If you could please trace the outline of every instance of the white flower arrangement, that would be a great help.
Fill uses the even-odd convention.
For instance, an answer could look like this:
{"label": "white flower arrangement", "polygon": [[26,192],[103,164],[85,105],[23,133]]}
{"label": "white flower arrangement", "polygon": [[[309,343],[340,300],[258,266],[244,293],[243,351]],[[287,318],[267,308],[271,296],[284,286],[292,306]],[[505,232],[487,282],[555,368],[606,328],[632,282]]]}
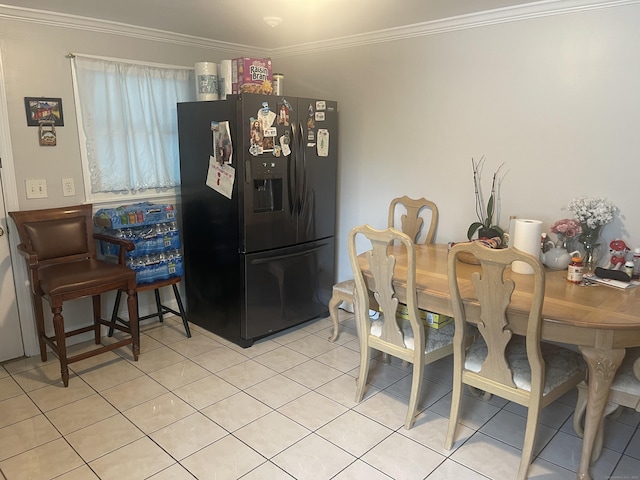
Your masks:
{"label": "white flower arrangement", "polygon": [[594,230],[612,221],[617,207],[610,201],[602,197],[579,197],[571,200],[568,205],[568,209],[574,213],[583,227],[583,234],[585,230]]}

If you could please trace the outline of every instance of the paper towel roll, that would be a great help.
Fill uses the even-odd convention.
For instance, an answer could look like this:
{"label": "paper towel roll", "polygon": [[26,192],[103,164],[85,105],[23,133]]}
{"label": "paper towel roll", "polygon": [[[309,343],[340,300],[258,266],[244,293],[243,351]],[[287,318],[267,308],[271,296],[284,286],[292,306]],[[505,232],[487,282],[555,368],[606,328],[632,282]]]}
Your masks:
{"label": "paper towel roll", "polygon": [[[517,249],[537,257],[540,255],[540,245],[542,229],[542,222],[537,220],[525,219],[516,219],[513,237],[513,246]],[[521,261],[517,261],[512,263],[512,271],[516,273],[525,274],[532,274],[533,270],[531,266]]]}
{"label": "paper towel roll", "polygon": [[216,63],[206,62],[196,62],[195,67],[196,87],[197,101],[219,100],[218,87],[218,66]]}
{"label": "paper towel roll", "polygon": [[219,66],[218,72],[219,76],[219,95],[220,99],[224,100],[228,94],[232,93],[232,60],[222,60]]}

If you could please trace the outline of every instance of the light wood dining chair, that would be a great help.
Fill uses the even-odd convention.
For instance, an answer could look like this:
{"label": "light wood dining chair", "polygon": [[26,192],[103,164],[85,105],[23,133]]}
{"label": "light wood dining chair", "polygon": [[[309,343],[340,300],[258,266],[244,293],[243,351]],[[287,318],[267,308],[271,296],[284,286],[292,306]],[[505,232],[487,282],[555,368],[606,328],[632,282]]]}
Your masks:
{"label": "light wood dining chair", "polygon": [[[452,354],[453,323],[440,329],[425,328],[419,317],[417,303],[415,253],[414,244],[409,236],[395,229],[377,230],[367,225],[353,228],[348,237],[349,257],[354,276],[356,296],[354,306],[360,344],[360,366],[355,401],[360,402],[364,395],[373,350],[379,351],[413,364],[412,383],[408,408],[404,427],[409,430],[414,424],[423,379],[424,365]],[[387,248],[395,242],[403,246],[407,253],[406,289],[407,293],[408,320],[399,319],[396,315],[399,303],[393,284],[396,261],[394,256],[388,254]],[[366,252],[369,268],[373,276],[372,288],[371,292],[382,311],[376,321],[369,318],[370,296],[358,258],[356,247],[357,237],[364,237],[363,241],[371,246]]]}
{"label": "light wood dining chair", "polygon": [[[409,236],[414,243],[417,242],[424,224],[424,220],[421,215],[424,209],[430,210],[430,224],[423,243],[428,244],[433,242],[435,236],[438,219],[438,210],[435,203],[424,198],[416,199],[409,198],[408,196],[393,198],[389,206],[388,217],[388,228],[394,227],[396,223],[396,210],[398,206],[402,206],[407,210],[404,215],[398,207],[399,216],[400,230]],[[339,306],[343,303],[353,303],[354,299],[354,292],[355,284],[353,279],[349,279],[335,284],[332,289],[332,296],[330,300],[328,308],[334,329],[333,334],[329,339],[332,343],[337,339],[339,332],[339,325],[338,312]]]}
{"label": "light wood dining chair", "polygon": [[[448,259],[448,279],[455,322],[454,351],[454,374],[450,417],[445,449],[452,450],[462,397],[463,383],[527,407],[528,411],[522,455],[517,478],[525,479],[532,459],[540,410],[573,388],[585,378],[586,365],[579,353],[541,341],[542,310],[545,290],[545,272],[539,259],[513,248],[501,249],[490,249],[476,242],[456,244],[451,250]],[[514,334],[508,313],[516,283],[522,295],[518,296],[518,308],[522,310],[524,300],[529,313],[525,336]],[[476,326],[480,334],[469,347],[465,348],[465,332],[468,327],[466,313],[479,306],[480,319]],[[465,252],[474,255],[480,263],[479,269],[469,274],[458,273],[459,256]],[[521,261],[533,267],[533,275],[511,274],[508,268],[515,261]],[[469,272],[469,267],[465,266],[464,271]],[[468,286],[469,275],[472,284]]]}
{"label": "light wood dining chair", "polygon": [[[597,460],[602,452],[604,432],[604,421],[605,417],[616,412],[620,413],[620,407],[629,407],[640,413],[640,348],[629,348],[626,353],[623,361],[619,367],[610,388],[610,392],[604,414],[595,439],[592,457],[592,461]],[[581,382],[578,386],[578,397],[574,413],[573,423],[574,429],[578,437],[582,438],[584,433],[582,423],[586,410],[588,395],[588,386],[586,382]]]}

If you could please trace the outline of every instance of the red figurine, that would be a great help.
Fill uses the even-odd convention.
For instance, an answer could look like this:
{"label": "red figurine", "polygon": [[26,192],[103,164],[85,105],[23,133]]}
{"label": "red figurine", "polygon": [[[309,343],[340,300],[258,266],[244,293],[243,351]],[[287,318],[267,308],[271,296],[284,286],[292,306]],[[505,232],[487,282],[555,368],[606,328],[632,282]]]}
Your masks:
{"label": "red figurine", "polygon": [[631,250],[629,248],[623,240],[612,240],[610,243],[610,252],[611,256],[609,268],[610,269],[618,270],[624,267],[626,254]]}

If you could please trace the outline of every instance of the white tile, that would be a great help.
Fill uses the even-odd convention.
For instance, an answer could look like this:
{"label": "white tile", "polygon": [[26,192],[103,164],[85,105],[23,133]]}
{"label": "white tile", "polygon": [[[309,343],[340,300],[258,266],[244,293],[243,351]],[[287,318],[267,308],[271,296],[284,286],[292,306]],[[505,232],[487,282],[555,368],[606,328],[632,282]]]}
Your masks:
{"label": "white tile", "polygon": [[[582,439],[562,432],[558,432],[542,451],[538,458],[560,466],[576,473],[580,462],[582,446]],[[621,457],[621,454],[605,448],[603,448],[602,453],[598,460],[592,464],[591,473],[598,478],[608,478],[611,474],[616,464]]]}
{"label": "white tile", "polygon": [[230,432],[232,432],[273,411],[272,408],[259,401],[243,392],[239,392],[201,410],[202,413]]}
{"label": "white tile", "polygon": [[98,392],[105,390],[134,379],[141,377],[144,373],[134,365],[119,357],[115,360],[86,370],[77,371],[78,375],[90,386]]}
{"label": "white tile", "polygon": [[149,376],[168,389],[173,390],[211,375],[209,371],[193,362],[186,359],[185,360],[169,366],[160,369],[150,373]]}
{"label": "white tile", "polygon": [[338,403],[331,400],[324,396],[312,391],[293,400],[277,410],[284,415],[312,431],[317,429],[331,421],[343,413],[347,411],[347,408]]}
{"label": "white tile", "polygon": [[181,340],[171,344],[170,348],[176,351],[187,358],[191,358],[211,351],[220,347],[222,344],[216,341],[211,338],[193,331],[191,338],[182,338]]}
{"label": "white tile", "polygon": [[244,480],[292,480],[293,477],[277,466],[270,462],[265,462],[241,478]]}
{"label": "white tile", "polygon": [[218,376],[238,388],[245,389],[278,374],[277,372],[253,360],[248,360],[246,361],[223,370],[216,372]]}
{"label": "white tile", "polygon": [[46,416],[51,422],[64,436],[88,426],[118,414],[118,411],[108,402],[98,394],[81,399],[50,411],[46,412]]}
{"label": "white tile", "polygon": [[264,338],[255,342],[251,347],[245,348],[235,344],[231,343],[226,346],[249,358],[255,358],[255,357],[263,354],[280,347],[282,345],[279,343],[274,341],[269,338]]}
{"label": "white tile", "polygon": [[[471,428],[477,430],[495,415],[501,409],[487,402],[463,394],[462,397],[458,422]],[[450,393],[428,408],[432,411],[448,418],[450,416],[451,400],[452,395]]]}
{"label": "white tile", "polygon": [[223,370],[232,366],[246,361],[248,357],[225,346],[220,347],[209,351],[191,358],[191,360],[213,373]]}
{"label": "white tile", "polygon": [[496,480],[511,480],[516,479],[521,457],[521,450],[517,449],[499,441],[480,433],[476,433],[466,442],[455,451],[450,457],[454,461],[461,464],[470,469]]}
{"label": "white tile", "polygon": [[295,326],[270,336],[272,340],[282,345],[285,345],[301,338],[311,335],[311,333],[303,328],[303,326]]}
{"label": "white tile", "polygon": [[[356,389],[356,382],[354,378],[346,374],[344,374],[318,388],[315,391],[349,408],[355,407],[358,403],[355,402]],[[369,386],[364,394],[363,401],[371,397],[380,391],[379,389]]]}
{"label": "white tile", "polygon": [[255,361],[277,372],[282,372],[296,366],[309,360],[309,357],[298,352],[290,349],[285,346],[281,346],[261,355],[254,357]]}
{"label": "white tile", "polygon": [[604,441],[603,443],[604,447],[620,453],[624,452],[629,442],[636,431],[635,427],[606,418],[604,424]]}
{"label": "white tile", "polygon": [[152,372],[185,360],[185,357],[181,355],[177,352],[166,346],[162,346],[153,350],[145,352],[141,349],[141,353],[138,358],[138,362],[131,362],[134,366],[146,373]]}
{"label": "white tile", "polygon": [[174,464],[150,477],[148,476],[149,480],[194,480],[194,477],[189,472],[186,468],[179,464]]}
{"label": "white tile", "polygon": [[145,334],[163,344],[168,346],[187,339],[186,333],[182,323],[178,324],[165,320],[164,325],[156,320],[156,323],[151,325],[151,327],[144,330]]}
{"label": "white tile", "polygon": [[[519,449],[523,448],[526,426],[526,418],[520,416],[502,409],[484,425],[479,431],[487,435],[512,446]],[[551,439],[556,434],[557,430],[551,428],[541,424],[537,424],[537,430],[536,439],[534,447],[534,456],[537,456],[542,449]]]}
{"label": "white tile", "polygon": [[639,460],[640,460],[640,430],[636,430],[624,453],[627,455]]}
{"label": "white tile", "polygon": [[[440,384],[423,379],[421,393],[419,399],[418,405],[420,409],[428,408],[436,402],[444,397],[450,392],[450,388],[444,386]],[[412,375],[408,375],[385,389],[386,391],[395,395],[408,401],[411,393]]]}
{"label": "white tile", "polygon": [[149,436],[175,459],[181,460],[227,435],[225,430],[197,411],[193,414],[152,433]]}
{"label": "white tile", "polygon": [[9,361],[3,364],[3,366],[11,375],[15,375],[19,373],[24,372],[36,368],[54,364],[58,366],[58,374],[59,372],[59,360],[48,350],[47,361],[43,362],[42,363],[40,355],[32,356]]}
{"label": "white tile", "polygon": [[[31,368],[14,374],[13,378],[26,392],[30,392],[46,386],[60,384],[62,387],[60,368],[60,364],[57,362],[48,362],[42,365],[38,365],[34,368]],[[70,374],[70,382],[75,376],[74,374]]]}
{"label": "white tile", "polygon": [[371,465],[394,479],[423,479],[433,471],[438,465],[444,461],[445,457],[404,436],[397,433],[393,433],[361,457],[361,460]]}
{"label": "white tile", "polygon": [[400,428],[397,432],[403,435],[414,440],[444,456],[448,456],[471,437],[476,431],[460,424],[457,425],[454,444],[452,450],[446,450],[444,447],[446,437],[448,430],[449,419],[428,410],[426,410],[417,416],[414,425],[411,429]]}
{"label": "white tile", "polygon": [[64,474],[60,476],[56,477],[56,480],[99,480],[95,473],[86,465],[83,465],[79,467]]}
{"label": "white tile", "polygon": [[339,473],[332,479],[337,480],[359,480],[363,479],[372,480],[389,480],[391,478],[380,471],[360,460],[357,460],[351,464]]}
{"label": "white tile", "polygon": [[486,477],[464,466],[449,459],[446,459],[443,463],[436,468],[427,478],[430,480],[448,480],[453,479],[476,480],[485,480]]}
{"label": "white tile", "polygon": [[335,348],[315,357],[316,360],[332,367],[345,373],[359,366],[360,362],[360,355],[358,352],[342,346],[338,346]]}
{"label": "white tile", "polygon": [[84,463],[74,450],[70,447],[64,439],[60,438],[52,441],[0,462],[0,469],[6,479],[13,480],[45,480],[53,478],[64,473],[69,472],[83,465]]}
{"label": "white tile", "polygon": [[167,393],[123,412],[126,417],[140,429],[147,434],[154,432],[195,412],[194,408],[172,393]]}
{"label": "white tile", "polygon": [[122,412],[147,401],[162,395],[168,393],[168,390],[150,377],[145,375],[101,392],[102,396],[113,405]]}
{"label": "white tile", "polygon": [[408,401],[390,394],[385,391],[381,391],[360,403],[352,409],[363,414],[372,419],[394,430],[404,425],[408,409]]}
{"label": "white tile", "polygon": [[0,428],[10,425],[35,416],[40,415],[40,411],[37,407],[27,395],[22,394],[2,401],[0,401]]}
{"label": "white tile", "polygon": [[60,437],[60,434],[44,415],[40,414],[2,428],[0,428],[0,461],[4,460],[13,456],[54,440]]}
{"label": "white tile", "polygon": [[342,372],[313,359],[309,360],[283,372],[283,375],[309,388],[314,389],[342,375]]}
{"label": "white tile", "polygon": [[191,474],[200,479],[214,478],[227,479],[236,479],[241,477],[266,461],[264,457],[231,435],[228,435],[188,457],[180,462]]}
{"label": "white tile", "polygon": [[238,388],[232,385],[221,378],[214,374],[210,375],[186,385],[173,390],[174,393],[196,409],[202,409],[220,400],[238,392]]}
{"label": "white tile", "polygon": [[320,480],[331,478],[355,460],[351,455],[315,434],[311,434],[276,456],[271,461],[288,472],[295,478],[301,480]]}
{"label": "white tile", "polygon": [[308,335],[287,344],[287,347],[298,352],[310,357],[314,357],[336,348],[336,345],[323,338],[321,338],[315,335]]}
{"label": "white tile", "polygon": [[15,380],[8,376],[0,379],[0,401],[23,394],[23,390]]}
{"label": "white tile", "polygon": [[144,479],[167,468],[175,463],[175,460],[172,458],[157,445],[146,436],[117,450],[95,460],[88,465],[97,473],[101,480]]}
{"label": "white tile", "polygon": [[393,430],[359,413],[350,410],[345,413],[321,428],[317,430],[317,434],[339,447],[357,457],[361,456],[383,440],[392,434]]}
{"label": "white tile", "polygon": [[31,391],[29,395],[35,404],[44,412],[66,405],[70,403],[95,394],[95,390],[91,387],[79,377],[74,374],[70,378],[68,387],[64,387],[61,382]]}
{"label": "white tile", "polygon": [[[572,415],[575,409],[575,405],[569,406],[561,402],[557,401],[541,410],[539,423],[557,430],[561,428]],[[527,407],[512,402],[508,402],[504,408],[506,410],[526,418],[528,410]]]}
{"label": "white tile", "polygon": [[265,457],[270,458],[282,451],[309,434],[309,430],[291,420],[285,416],[277,412],[272,412],[233,432],[235,436]]}
{"label": "white tile", "polygon": [[134,425],[122,414],[118,414],[93,424],[64,436],[70,444],[87,463],[143,437],[144,433]]}
{"label": "white tile", "polygon": [[624,455],[621,459],[613,472],[611,479],[630,479],[637,478],[640,474],[640,460]]}
{"label": "white tile", "polygon": [[271,407],[276,409],[310,391],[309,389],[281,375],[277,375],[247,389],[245,392]]}

